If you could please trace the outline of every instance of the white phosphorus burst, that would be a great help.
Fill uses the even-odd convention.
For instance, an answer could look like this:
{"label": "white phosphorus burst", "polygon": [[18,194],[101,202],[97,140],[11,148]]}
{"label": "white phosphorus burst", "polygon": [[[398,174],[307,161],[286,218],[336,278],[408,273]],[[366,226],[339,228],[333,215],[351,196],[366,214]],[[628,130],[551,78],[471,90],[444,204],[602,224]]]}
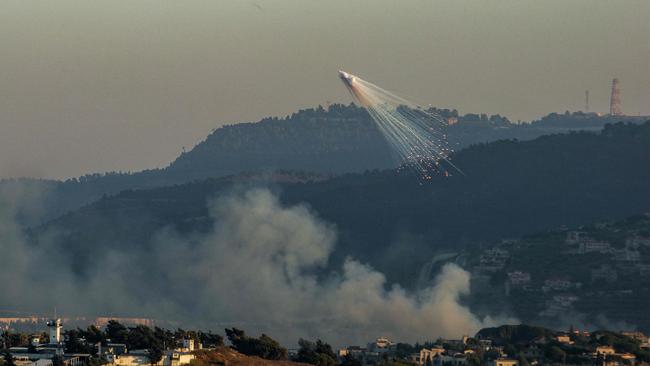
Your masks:
{"label": "white phosphorus burst", "polygon": [[452,151],[449,147],[446,132],[447,122],[439,115],[431,110],[426,110],[415,104],[358,77],[340,70],[339,76],[355,99],[366,109],[391,147],[395,150],[403,162],[403,167],[412,167],[423,180],[431,180],[434,173],[442,172],[448,176],[450,172],[441,165],[443,161],[462,174],[462,171],[449,161],[449,156]]}

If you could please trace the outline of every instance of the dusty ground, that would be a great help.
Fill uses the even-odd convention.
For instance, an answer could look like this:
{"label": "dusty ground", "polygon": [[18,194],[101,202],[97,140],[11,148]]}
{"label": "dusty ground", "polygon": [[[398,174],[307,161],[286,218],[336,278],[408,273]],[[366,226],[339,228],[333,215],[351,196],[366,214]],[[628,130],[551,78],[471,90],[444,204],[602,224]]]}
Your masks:
{"label": "dusty ground", "polygon": [[245,365],[260,366],[307,366],[308,364],[285,361],[275,361],[267,360],[257,357],[246,356],[228,347],[223,346],[213,350],[203,350],[195,352],[196,360],[192,362],[192,366],[214,366],[218,365],[231,366],[241,366]]}

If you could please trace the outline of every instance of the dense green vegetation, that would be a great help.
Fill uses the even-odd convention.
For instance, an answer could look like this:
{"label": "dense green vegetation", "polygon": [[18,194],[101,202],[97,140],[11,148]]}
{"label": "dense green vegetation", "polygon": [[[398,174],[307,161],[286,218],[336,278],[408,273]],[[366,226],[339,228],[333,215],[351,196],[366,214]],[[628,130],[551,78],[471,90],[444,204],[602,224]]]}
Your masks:
{"label": "dense green vegetation", "polygon": [[625,217],[648,210],[647,183],[650,179],[650,131],[650,122],[642,125],[609,125],[600,134],[584,132],[546,136],[530,141],[502,141],[474,146],[456,154],[453,161],[467,173],[450,177],[439,176],[423,185],[408,173],[397,173],[392,170],[350,174],[319,182],[267,184],[212,180],[148,190],[131,190],[106,198],[60,218],[31,232],[36,243],[43,234],[58,243],[76,264],[79,274],[108,248],[120,248],[128,251],[147,247],[153,234],[165,227],[172,227],[182,232],[202,232],[213,227],[205,205],[209,198],[248,187],[263,186],[276,190],[285,204],[307,203],[325,220],[335,224],[339,233],[339,242],[334,254],[333,265],[350,255],[361,258],[387,274],[389,279],[410,285],[420,268],[434,253],[444,248],[468,248],[482,242],[565,226],[574,227],[606,219]]}
{"label": "dense green vegetation", "polygon": [[[338,174],[396,167],[397,163],[385,141],[364,109],[354,106],[332,105],[327,110],[321,107],[303,110],[283,118],[266,118],[258,122],[224,126],[213,131],[207,138],[192,149],[183,153],[167,167],[133,173],[125,172],[112,172],[100,174],[90,174],[63,182],[29,179],[0,181],[0,191],[14,189],[16,185],[29,186],[35,191],[40,191],[40,212],[21,212],[19,216],[21,222],[29,225],[52,218],[96,200],[107,194],[114,194],[127,189],[138,189],[164,186],[248,172],[271,171],[278,169],[309,171],[324,174]],[[439,114],[458,122],[449,126],[448,135],[451,146],[457,151],[474,144],[504,139],[530,140],[545,134],[564,132],[571,130],[598,130],[608,123],[623,121],[638,123],[642,121],[640,117],[610,117],[579,113],[551,114],[531,124],[513,124],[506,118],[498,115],[474,114],[461,115],[455,110],[438,109]]]}
{"label": "dense green vegetation", "polygon": [[[509,357],[517,356],[521,359],[526,359],[523,354],[532,347],[539,348],[541,358],[547,361],[558,362],[569,364],[589,364],[593,362],[592,353],[600,346],[608,346],[613,348],[616,353],[623,354],[627,353],[635,356],[638,361],[650,362],[650,351],[641,347],[640,341],[625,335],[609,331],[596,331],[591,333],[573,332],[568,333],[555,331],[550,329],[522,324],[523,325],[511,325],[482,329],[477,334],[477,338],[492,340],[493,344],[503,347]],[[556,336],[568,336],[570,342],[560,342]],[[537,358],[528,356],[528,359]]]}
{"label": "dense green vegetation", "polygon": [[[504,301],[512,313],[524,321],[548,324],[558,327],[565,327],[569,321],[578,322],[583,326],[602,326],[613,322],[621,327],[638,327],[645,330],[650,329],[650,320],[647,315],[647,307],[650,300],[650,257],[650,215],[633,215],[622,220],[593,223],[579,227],[556,229],[471,249],[458,257],[465,267],[473,272],[476,279],[471,304],[475,306],[492,304],[492,311],[497,311]],[[482,270],[481,261],[485,254],[494,249],[506,252],[507,256],[500,268],[490,271]],[[568,237],[577,232],[584,241],[604,241],[608,247],[601,251],[580,251],[582,243],[569,241]],[[508,274],[525,273],[529,278],[523,283],[509,283]],[[485,276],[491,277],[489,283],[480,280]],[[634,244],[635,238],[647,244]]]}
{"label": "dense green vegetation", "polygon": [[[457,340],[438,339],[437,341],[414,345],[403,343],[392,344],[380,352],[356,347],[360,354],[338,357],[331,346],[320,339],[314,342],[302,339],[298,340],[299,350],[290,358],[287,349],[272,338],[264,334],[257,338],[248,336],[244,331],[236,328],[226,328],[225,332],[232,349],[244,355],[258,357],[265,360],[280,361],[288,360],[316,366],[357,366],[363,364],[385,365],[412,365],[412,356],[418,355],[421,349],[442,348],[446,357],[455,356],[463,359],[471,366],[486,365],[491,360],[505,357],[518,360],[521,365],[559,363],[577,365],[592,365],[601,363],[604,359],[602,354],[597,354],[598,347],[611,347],[615,354],[607,355],[607,360],[620,360],[621,364],[628,365],[630,357],[645,363],[650,362],[650,353],[637,337],[607,330],[595,331],[591,333],[570,329],[567,333],[546,328],[521,324],[481,329],[475,336]],[[179,340],[192,338],[203,345],[204,349],[193,353],[198,357],[192,364],[202,366],[209,365],[246,364],[252,360],[239,358],[237,353],[228,352],[220,335],[179,329],[175,332],[158,328],[152,329],[143,326],[127,327],[112,319],[103,330],[91,326],[84,330],[66,330],[66,352],[73,352],[71,343],[77,342],[86,343],[91,347],[97,342],[122,342],[135,349],[142,346],[149,351],[150,356],[159,357],[163,350],[176,348],[179,344]],[[14,359],[5,351],[1,366],[15,365]],[[99,365],[103,361],[95,356],[88,365]],[[27,333],[17,338],[29,339]],[[75,334],[80,338],[70,339]],[[94,349],[87,352],[94,354]],[[264,365],[275,364],[263,362]],[[2,337],[8,336],[6,331]]]}
{"label": "dense green vegetation", "polygon": [[234,349],[243,354],[251,356],[257,356],[265,359],[274,360],[284,360],[288,359],[288,353],[287,349],[283,347],[275,340],[264,334],[257,338],[247,336],[244,331],[236,328],[232,328],[230,329],[225,329],[226,335],[231,344]]}
{"label": "dense green vegetation", "polygon": [[551,337],[557,333],[549,329],[541,327],[522,324],[523,325],[505,325],[497,327],[481,329],[477,334],[477,338],[490,339],[497,345],[505,345],[511,343],[528,343],[539,337]]}
{"label": "dense green vegetation", "polygon": [[303,339],[299,339],[299,349],[295,361],[318,366],[333,366],[337,365],[337,356],[330,345],[320,340],[313,342]]}

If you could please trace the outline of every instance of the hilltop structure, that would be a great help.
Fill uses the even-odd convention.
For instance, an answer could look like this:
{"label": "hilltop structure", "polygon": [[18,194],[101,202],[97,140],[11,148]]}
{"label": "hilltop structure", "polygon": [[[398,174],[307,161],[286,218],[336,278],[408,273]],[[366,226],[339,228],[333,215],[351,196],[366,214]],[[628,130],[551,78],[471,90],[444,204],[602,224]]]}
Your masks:
{"label": "hilltop structure", "polygon": [[623,116],[623,113],[621,107],[620,90],[619,81],[616,77],[612,81],[611,95],[610,100],[610,116]]}

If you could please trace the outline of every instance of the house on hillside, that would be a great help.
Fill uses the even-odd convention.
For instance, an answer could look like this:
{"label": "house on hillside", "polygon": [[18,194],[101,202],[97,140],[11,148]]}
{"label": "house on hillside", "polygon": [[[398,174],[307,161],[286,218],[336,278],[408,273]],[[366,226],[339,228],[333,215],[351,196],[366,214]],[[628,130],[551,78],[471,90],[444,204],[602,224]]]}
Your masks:
{"label": "house on hillside", "polygon": [[411,361],[419,366],[430,365],[433,363],[433,360],[436,356],[444,354],[445,349],[441,347],[434,347],[432,348],[425,348],[421,349],[419,353],[413,354],[411,357]]}
{"label": "house on hillside", "polygon": [[592,282],[605,281],[603,282],[612,283],[617,280],[618,276],[617,272],[610,265],[606,264],[602,264],[599,268],[593,269],[591,271],[591,278]]}
{"label": "house on hillside", "polygon": [[583,231],[568,231],[567,234],[565,241],[566,244],[570,244],[570,245],[579,243],[586,235],[587,234]]}
{"label": "house on hillside", "polygon": [[595,353],[598,355],[612,355],[616,353],[613,347],[609,346],[598,346],[596,349]]}
{"label": "house on hillside", "polygon": [[564,344],[570,345],[574,344],[569,335],[559,335],[555,337],[557,342]]}
{"label": "house on hillside", "polygon": [[502,358],[498,358],[494,360],[491,360],[488,362],[488,366],[518,366],[518,361],[514,359]]}
{"label": "house on hillside", "polygon": [[595,252],[603,254],[607,254],[612,252],[612,246],[607,242],[588,238],[588,239],[581,240],[578,244],[578,254],[594,253]]}
{"label": "house on hillside", "polygon": [[583,285],[579,282],[573,282],[567,279],[563,278],[555,277],[557,278],[551,278],[544,281],[544,285],[542,287],[542,292],[557,291],[566,291],[575,288],[579,288]]}
{"label": "house on hillside", "polygon": [[460,353],[453,355],[446,355],[442,354],[436,355],[433,359],[433,363],[432,361],[433,366],[463,366],[467,364],[467,359],[464,354]]}

